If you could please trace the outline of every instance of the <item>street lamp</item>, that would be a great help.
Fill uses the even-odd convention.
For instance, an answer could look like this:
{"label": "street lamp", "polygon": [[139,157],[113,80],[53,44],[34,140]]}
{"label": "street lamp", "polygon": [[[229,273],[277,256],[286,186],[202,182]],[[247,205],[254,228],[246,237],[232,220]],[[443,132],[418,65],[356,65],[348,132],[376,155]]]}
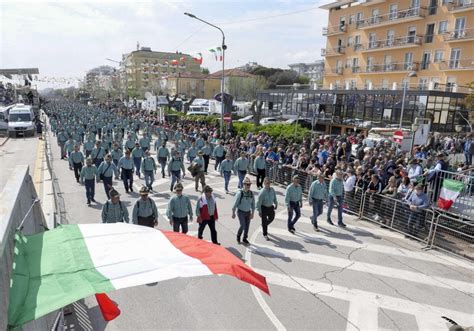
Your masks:
{"label": "street lamp", "polygon": [[415,138],[416,133],[419,128],[419,124],[417,123],[417,119],[415,119],[415,124],[414,122],[411,126],[412,132],[412,136],[410,152],[413,156],[413,150],[414,146]]}
{"label": "street lamp", "polygon": [[225,66],[224,65],[225,55],[225,51],[227,47],[225,44],[225,35],[222,29],[221,28],[202,19],[190,13],[184,13],[184,15],[188,16],[201,22],[217,29],[221,32],[222,36],[222,62],[221,95],[221,108],[220,129],[220,134],[223,135],[223,125],[224,105],[224,77],[225,79],[224,70]]}
{"label": "street lamp", "polygon": [[[402,129],[404,111],[405,103],[406,92],[408,83],[407,81],[404,81],[403,92],[401,108],[400,119],[399,128]],[[410,71],[406,77],[410,78],[413,77],[417,77],[417,73],[414,71]]]}
{"label": "street lamp", "polygon": [[125,96],[126,104],[127,112],[129,107],[128,102],[128,83],[127,70],[126,66],[122,61],[118,61],[108,58],[106,58],[106,60],[119,64],[121,67],[122,63],[124,65],[124,69],[125,87]]}

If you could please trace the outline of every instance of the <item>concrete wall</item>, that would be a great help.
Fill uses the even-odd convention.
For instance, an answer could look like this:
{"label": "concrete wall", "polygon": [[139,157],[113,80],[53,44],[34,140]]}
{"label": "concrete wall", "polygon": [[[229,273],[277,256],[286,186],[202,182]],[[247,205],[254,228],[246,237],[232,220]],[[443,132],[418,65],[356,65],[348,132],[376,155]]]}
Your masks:
{"label": "concrete wall", "polygon": [[[14,258],[14,236],[15,232],[37,196],[29,170],[28,166],[19,166],[13,171],[9,180],[0,195],[0,330],[5,330],[7,327],[7,323],[10,281],[12,273],[12,269]],[[36,203],[24,222],[22,233],[27,235],[44,231],[43,223],[46,222],[40,204]],[[50,330],[58,313],[54,312],[42,318],[24,325],[23,330]]]}

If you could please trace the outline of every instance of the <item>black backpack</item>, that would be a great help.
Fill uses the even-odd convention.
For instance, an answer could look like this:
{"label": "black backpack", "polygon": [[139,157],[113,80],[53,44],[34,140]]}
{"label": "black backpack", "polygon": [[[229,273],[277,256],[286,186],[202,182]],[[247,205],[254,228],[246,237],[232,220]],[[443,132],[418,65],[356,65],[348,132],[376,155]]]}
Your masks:
{"label": "black backpack", "polygon": [[[239,204],[239,206],[244,196],[244,191],[242,190],[240,190],[241,196],[240,194]],[[254,196],[252,191],[248,191],[251,193],[251,197],[253,198]]]}

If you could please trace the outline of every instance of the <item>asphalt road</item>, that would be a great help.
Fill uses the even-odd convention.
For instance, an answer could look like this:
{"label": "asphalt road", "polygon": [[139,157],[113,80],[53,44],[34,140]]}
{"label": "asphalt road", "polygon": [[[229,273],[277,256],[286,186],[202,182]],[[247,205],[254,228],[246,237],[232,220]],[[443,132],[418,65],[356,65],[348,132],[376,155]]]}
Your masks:
{"label": "asphalt road", "polygon": [[[447,330],[449,324],[440,318],[443,314],[463,325],[474,325],[473,264],[435,251],[423,251],[421,245],[396,233],[346,215],[344,220],[348,226],[344,229],[325,223],[325,213],[320,217],[320,233],[313,232],[309,219],[310,210],[307,204],[303,207],[303,216],[297,224],[295,236],[286,231],[286,211],[283,206],[284,188],[277,187],[280,204],[276,219],[270,227],[270,241],[265,241],[261,234],[259,217],[252,221],[249,246],[238,245],[235,239],[239,221],[230,218],[233,194],[225,195],[222,179],[211,166],[207,181],[214,189],[219,209],[218,240],[233,253],[266,277],[270,286],[271,296],[267,296],[248,285],[227,276],[177,279],[154,284],[115,291],[109,295],[119,306],[122,312],[118,318],[108,323],[103,321],[94,298],[87,298],[74,304],[73,314],[66,318],[67,330],[143,330],[147,329],[206,330],[242,329],[265,330],[280,329],[299,330]],[[73,172],[68,169],[67,161],[59,160],[59,150],[53,138],[54,165],[67,210],[66,217],[70,223],[99,223],[101,207],[106,200],[102,184],[96,185],[96,205],[87,208],[84,187],[76,183]],[[160,213],[164,215],[169,197],[169,178],[159,178],[153,186],[158,193],[151,195],[156,202]],[[114,186],[121,192],[124,204],[131,209],[131,204],[139,197],[137,193],[125,194],[122,183],[116,182]],[[195,201],[198,197],[191,177],[184,178],[185,193]],[[158,228],[170,230],[170,224],[160,215]],[[192,223],[188,234],[195,236],[197,232],[196,223]],[[233,175],[230,188],[237,190],[237,178]],[[134,179],[136,192],[143,180]],[[204,238],[210,239],[208,229]]]}
{"label": "asphalt road", "polygon": [[12,170],[18,165],[29,165],[30,170],[30,174],[33,174],[36,163],[39,141],[37,137],[19,137],[17,138],[11,138],[6,141],[4,145],[0,147],[0,191],[2,191],[7,181]]}

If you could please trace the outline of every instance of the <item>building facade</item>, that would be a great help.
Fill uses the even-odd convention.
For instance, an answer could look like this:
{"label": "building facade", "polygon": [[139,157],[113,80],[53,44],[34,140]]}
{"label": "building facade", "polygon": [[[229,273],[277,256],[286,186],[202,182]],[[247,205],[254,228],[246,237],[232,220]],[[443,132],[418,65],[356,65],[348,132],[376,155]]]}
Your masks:
{"label": "building facade", "polygon": [[[236,68],[232,69],[226,69],[224,72],[224,91],[229,94],[233,96],[235,101],[251,101],[255,96],[255,92],[259,87],[257,83],[257,76],[241,70]],[[222,80],[222,71],[216,71],[208,76],[215,79]],[[220,94],[220,87],[218,92]]]}
{"label": "building facade", "polygon": [[325,67],[324,86],[330,89],[399,89],[406,84],[409,88],[426,89],[448,89],[452,91],[460,91],[462,87],[474,80],[474,0],[405,0],[393,1],[371,0],[359,1],[341,0],[319,7],[329,11],[328,25],[323,31],[323,35],[327,36],[326,48],[320,54],[325,57]]}
{"label": "building facade", "polygon": [[221,80],[219,79],[213,78],[208,75],[200,73],[180,73],[176,74],[171,74],[162,78],[161,81],[161,91],[166,94],[175,95],[183,95],[187,97],[195,96],[196,98],[211,99],[218,93],[220,92],[220,88]]}
{"label": "building facade", "polygon": [[311,63],[301,63],[289,64],[290,69],[294,71],[299,75],[308,77],[312,83],[322,82],[324,74],[324,60],[319,60]]}
{"label": "building facade", "polygon": [[153,51],[147,47],[141,47],[140,49],[122,56],[121,68],[123,73],[122,78],[127,88],[129,96],[134,97],[143,98],[146,91],[161,95],[160,84],[162,77],[174,74],[189,72],[194,73],[201,73],[200,64],[187,54]]}

